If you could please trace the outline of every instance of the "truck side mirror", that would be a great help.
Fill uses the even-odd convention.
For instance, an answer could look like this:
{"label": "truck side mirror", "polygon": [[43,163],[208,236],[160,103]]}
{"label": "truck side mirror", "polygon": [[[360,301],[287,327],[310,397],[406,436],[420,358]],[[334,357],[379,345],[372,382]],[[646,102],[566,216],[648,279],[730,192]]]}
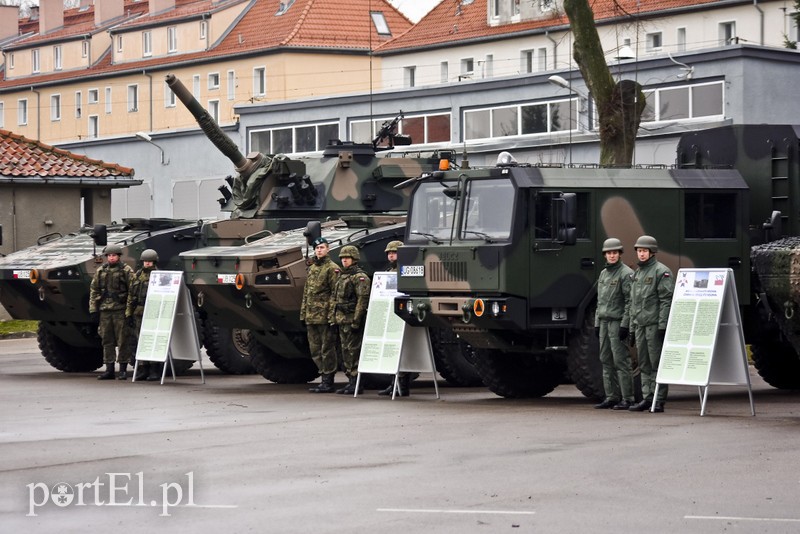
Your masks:
{"label": "truck side mirror", "polygon": [[107,226],[103,224],[95,224],[90,234],[96,246],[103,247],[107,245]]}
{"label": "truck side mirror", "polygon": [[309,246],[318,238],[321,236],[321,223],[318,221],[309,221],[307,224],[303,234],[306,239]]}
{"label": "truck side mirror", "polygon": [[559,198],[553,200],[560,203],[558,212],[559,216],[557,232],[557,238],[558,242],[564,245],[575,245],[577,241],[577,231],[576,227],[577,211],[577,195],[574,193],[562,193]]}

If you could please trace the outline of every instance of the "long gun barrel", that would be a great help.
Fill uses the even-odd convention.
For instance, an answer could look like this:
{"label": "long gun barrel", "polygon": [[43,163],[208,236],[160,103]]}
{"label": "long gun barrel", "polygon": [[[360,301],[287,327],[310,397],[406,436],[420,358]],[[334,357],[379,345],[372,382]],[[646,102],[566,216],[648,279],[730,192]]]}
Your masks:
{"label": "long gun barrel", "polygon": [[261,156],[247,158],[242,155],[237,146],[222,130],[208,112],[200,104],[177,77],[173,74],[167,74],[166,83],[175,94],[192,114],[203,131],[211,142],[235,165],[237,171],[245,181],[260,162]]}

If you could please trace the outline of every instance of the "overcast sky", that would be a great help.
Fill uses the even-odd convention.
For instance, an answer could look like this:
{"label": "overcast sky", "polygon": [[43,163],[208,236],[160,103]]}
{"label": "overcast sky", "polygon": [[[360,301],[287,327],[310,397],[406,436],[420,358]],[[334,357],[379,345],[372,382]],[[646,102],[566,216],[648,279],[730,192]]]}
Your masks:
{"label": "overcast sky", "polygon": [[407,16],[412,22],[416,23],[434,7],[439,4],[442,0],[387,0],[393,5]]}

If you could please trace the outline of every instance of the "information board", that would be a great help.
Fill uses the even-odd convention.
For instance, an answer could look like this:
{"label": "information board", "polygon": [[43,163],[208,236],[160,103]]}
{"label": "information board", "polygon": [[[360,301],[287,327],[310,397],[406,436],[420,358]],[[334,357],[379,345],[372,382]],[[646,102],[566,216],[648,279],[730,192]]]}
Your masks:
{"label": "information board", "polygon": [[[182,360],[199,361],[202,380],[204,381],[198,332],[190,297],[182,278],[183,273],[179,271],[167,271],[153,270],[150,276],[141,327],[139,334],[136,356],[137,366],[139,361],[152,361],[172,364],[171,359]],[[164,375],[167,368],[165,364]]]}
{"label": "information board", "polygon": [[394,313],[394,299],[401,294],[397,292],[397,272],[376,272],[373,277],[364,333],[359,360],[359,373],[391,374],[396,375],[400,372],[432,372],[437,399],[439,397],[438,388],[435,377],[436,370],[430,341],[427,328],[410,326]]}
{"label": "information board", "polygon": [[754,416],[746,351],[733,272],[729,269],[681,269],[678,273],[656,380],[656,395],[659,384],[691,385],[706,388],[702,396],[701,416],[704,414],[708,385],[746,385],[750,394],[751,410]]}

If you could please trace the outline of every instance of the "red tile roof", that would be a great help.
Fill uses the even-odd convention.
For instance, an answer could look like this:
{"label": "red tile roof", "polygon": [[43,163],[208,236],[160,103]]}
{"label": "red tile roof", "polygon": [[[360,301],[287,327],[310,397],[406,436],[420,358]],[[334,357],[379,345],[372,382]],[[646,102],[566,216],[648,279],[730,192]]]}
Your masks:
{"label": "red tile roof", "polygon": [[70,178],[89,177],[93,178],[114,177],[134,178],[134,170],[126,167],[93,159],[45,144],[0,128],[0,179],[7,177],[43,177]]}
{"label": "red tile roof", "polygon": [[[516,34],[532,30],[568,25],[569,21],[562,10],[554,10],[552,17],[515,23],[490,26],[487,20],[487,0],[478,0],[465,4],[460,0],[444,0],[426,16],[404,34],[379,47],[377,53],[397,52],[420,47],[455,44],[476,39]],[[678,8],[686,8],[704,4],[723,3],[724,0],[589,0],[595,16],[595,21],[612,20],[616,18],[650,14]]]}
{"label": "red tile roof", "polygon": [[120,25],[114,28],[115,32],[118,29],[126,31],[140,26],[164,23],[171,21],[177,21],[196,15],[212,13],[249,0],[178,0],[174,9],[173,9],[150,15],[146,8],[143,15],[135,19]]}

